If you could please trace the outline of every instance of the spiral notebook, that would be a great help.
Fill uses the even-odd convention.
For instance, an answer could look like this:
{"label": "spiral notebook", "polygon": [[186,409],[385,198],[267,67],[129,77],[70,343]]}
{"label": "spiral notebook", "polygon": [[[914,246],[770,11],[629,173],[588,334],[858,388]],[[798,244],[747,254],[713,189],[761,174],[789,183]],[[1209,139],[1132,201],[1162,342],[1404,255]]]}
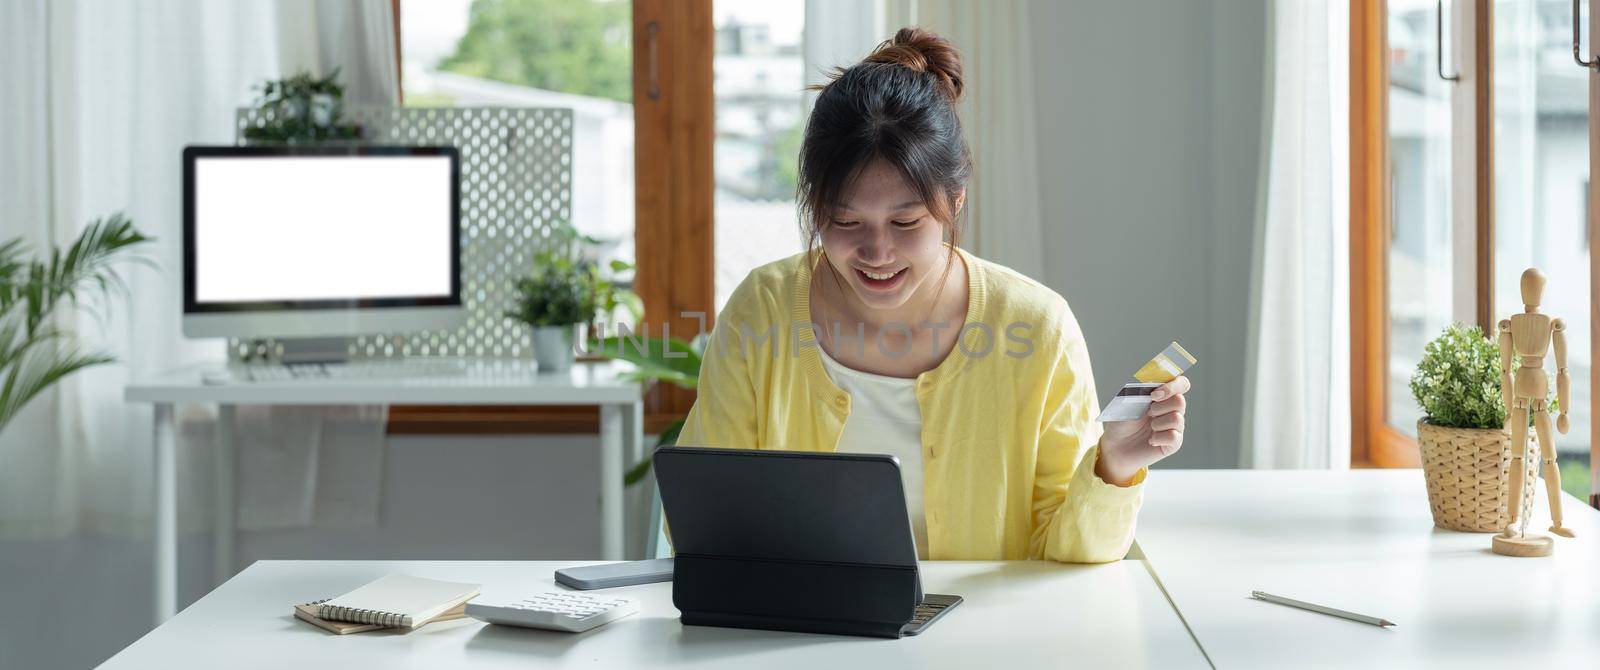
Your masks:
{"label": "spiral notebook", "polygon": [[442,581],[397,574],[390,574],[318,606],[317,616],[327,620],[405,628],[415,628],[480,594],[480,585]]}
{"label": "spiral notebook", "polygon": [[[326,620],[317,616],[319,606],[328,599],[313,602],[293,605],[293,613],[297,619],[337,635],[344,635],[379,630],[394,630],[404,633],[417,629],[393,629],[378,625]],[[443,622],[465,618],[465,604],[461,604],[424,623]]]}

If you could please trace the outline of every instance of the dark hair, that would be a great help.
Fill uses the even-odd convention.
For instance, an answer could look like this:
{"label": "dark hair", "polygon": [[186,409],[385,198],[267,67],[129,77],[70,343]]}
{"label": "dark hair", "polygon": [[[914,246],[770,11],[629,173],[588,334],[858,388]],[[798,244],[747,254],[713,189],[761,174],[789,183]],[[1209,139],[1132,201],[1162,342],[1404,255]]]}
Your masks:
{"label": "dark hair", "polygon": [[965,186],[971,171],[970,154],[955,107],[963,91],[961,56],[949,41],[929,31],[910,27],[901,29],[859,63],[834,71],[830,82],[814,88],[820,91],[808,120],[800,153],[797,185],[802,233],[809,249],[814,249],[824,227],[832,222],[845,192],[868,164],[879,158],[892,165],[918,194],[934,218],[949,228],[952,246],[959,240],[955,197]]}

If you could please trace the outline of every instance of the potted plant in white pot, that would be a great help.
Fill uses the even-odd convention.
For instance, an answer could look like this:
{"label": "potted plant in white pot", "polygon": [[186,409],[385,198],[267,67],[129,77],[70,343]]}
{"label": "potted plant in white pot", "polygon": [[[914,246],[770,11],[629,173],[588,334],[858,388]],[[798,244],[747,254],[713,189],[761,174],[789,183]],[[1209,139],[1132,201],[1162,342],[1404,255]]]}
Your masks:
{"label": "potted plant in white pot", "polygon": [[[1425,416],[1417,422],[1418,439],[1429,499],[1435,524],[1443,528],[1460,531],[1491,532],[1502,530],[1508,522],[1505,485],[1510,453],[1510,437],[1505,425],[1507,414],[1500,388],[1499,349],[1478,327],[1455,323],[1425,346],[1424,354],[1410,381],[1410,388]],[[1532,487],[1525,487],[1524,498],[1532,497]]]}
{"label": "potted plant in white pot", "polygon": [[[602,312],[608,316],[620,306],[637,316],[639,298],[603,275],[598,265],[581,257],[581,246],[590,241],[569,226],[562,226],[552,233],[545,248],[535,254],[530,273],[515,282],[515,305],[504,316],[531,327],[535,360],[540,371],[558,372],[570,369],[576,357],[575,342],[582,341],[584,334],[580,332]],[[628,263],[613,260],[610,266],[612,274],[632,269]]]}

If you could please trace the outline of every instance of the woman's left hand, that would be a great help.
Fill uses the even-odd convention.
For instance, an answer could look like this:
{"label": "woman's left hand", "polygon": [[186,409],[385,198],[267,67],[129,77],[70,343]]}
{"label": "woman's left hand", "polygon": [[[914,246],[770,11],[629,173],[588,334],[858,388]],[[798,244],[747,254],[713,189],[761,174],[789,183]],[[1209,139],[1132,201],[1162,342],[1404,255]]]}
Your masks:
{"label": "woman's left hand", "polygon": [[1151,394],[1152,403],[1144,416],[1137,421],[1105,422],[1095,472],[1104,482],[1125,487],[1140,470],[1178,451],[1182,447],[1186,406],[1185,393],[1191,388],[1188,377],[1180,377],[1157,388]]}

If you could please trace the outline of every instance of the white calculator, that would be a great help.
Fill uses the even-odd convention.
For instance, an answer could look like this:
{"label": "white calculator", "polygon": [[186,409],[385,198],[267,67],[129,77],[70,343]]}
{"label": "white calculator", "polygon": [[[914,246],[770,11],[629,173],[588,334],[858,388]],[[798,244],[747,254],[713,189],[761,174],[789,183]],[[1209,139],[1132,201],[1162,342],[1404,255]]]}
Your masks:
{"label": "white calculator", "polygon": [[571,592],[547,592],[520,599],[510,598],[501,600],[479,597],[467,603],[465,609],[467,615],[489,623],[572,632],[582,632],[639,612],[638,601],[622,597]]}

